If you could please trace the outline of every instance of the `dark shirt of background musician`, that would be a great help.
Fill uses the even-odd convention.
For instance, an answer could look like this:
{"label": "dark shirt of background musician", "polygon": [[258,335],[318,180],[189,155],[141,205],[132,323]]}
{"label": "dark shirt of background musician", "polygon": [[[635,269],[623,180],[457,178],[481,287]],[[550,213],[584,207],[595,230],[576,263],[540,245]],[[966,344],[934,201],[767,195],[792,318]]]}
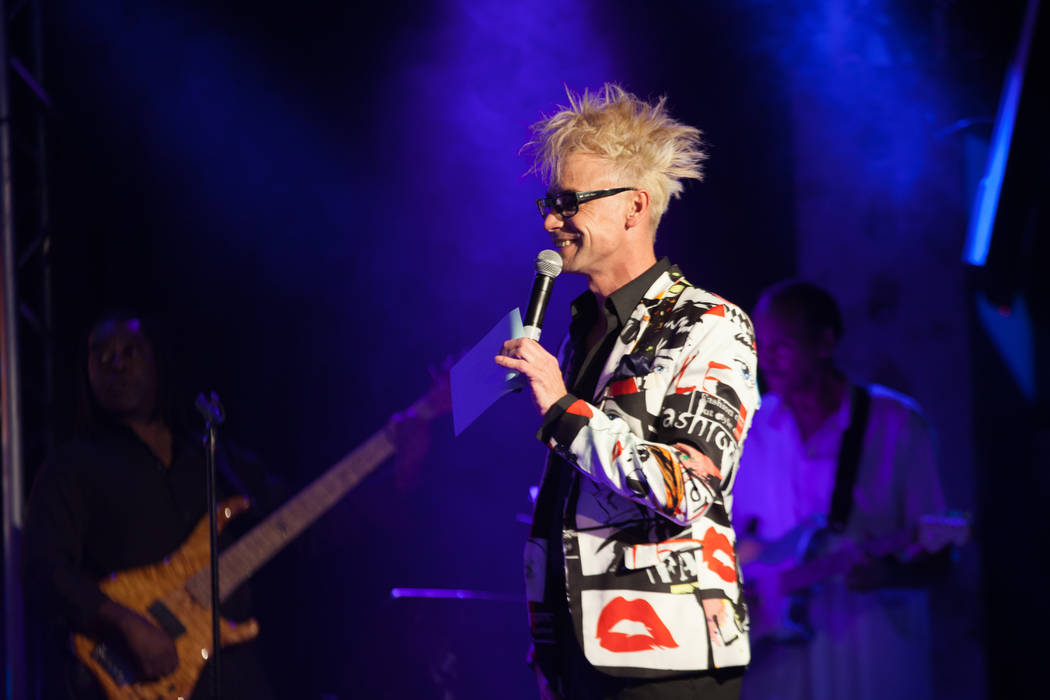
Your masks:
{"label": "dark shirt of background musician", "polygon": [[[152,345],[156,360],[154,416],[163,420],[172,433],[172,462],[167,466],[137,434],[104,412],[88,378],[88,333],[79,354],[76,439],[58,449],[54,457],[42,467],[34,483],[27,512],[25,548],[25,564],[30,615],[42,625],[39,671],[43,681],[44,697],[87,697],[90,693],[87,675],[73,664],[64,649],[69,632],[97,630],[99,610],[105,598],[96,585],[105,575],[160,561],[183,543],[195,525],[205,514],[205,460],[200,430],[191,428],[192,393],[177,396],[178,383],[168,337],[160,325],[143,319],[137,328]],[[217,454],[218,497],[263,490],[247,488],[234,471],[234,462],[242,474],[262,472],[247,453],[221,444]],[[246,687],[262,681],[261,669],[251,650],[228,650],[224,676],[236,676]],[[250,591],[243,586],[223,604],[223,615],[235,620],[247,619],[251,608]],[[141,317],[126,312],[103,315],[93,329],[108,321],[124,323]],[[251,520],[242,516],[242,523],[235,521],[222,540],[231,541]],[[203,677],[196,693],[208,687]]]}

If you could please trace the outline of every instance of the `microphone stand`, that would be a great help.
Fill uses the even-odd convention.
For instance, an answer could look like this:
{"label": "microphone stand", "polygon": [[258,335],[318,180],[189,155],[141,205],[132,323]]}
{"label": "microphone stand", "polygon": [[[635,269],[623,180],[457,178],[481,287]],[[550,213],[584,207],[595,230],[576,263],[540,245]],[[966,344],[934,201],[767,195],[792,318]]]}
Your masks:
{"label": "microphone stand", "polygon": [[199,394],[195,403],[197,409],[204,419],[207,433],[204,438],[206,461],[206,505],[209,515],[210,557],[210,577],[212,636],[212,649],[210,659],[212,663],[211,688],[211,700],[220,700],[220,659],[221,655],[220,634],[219,587],[215,458],[217,427],[225,420],[225,413],[219,398],[215,392],[206,397],[203,393]]}

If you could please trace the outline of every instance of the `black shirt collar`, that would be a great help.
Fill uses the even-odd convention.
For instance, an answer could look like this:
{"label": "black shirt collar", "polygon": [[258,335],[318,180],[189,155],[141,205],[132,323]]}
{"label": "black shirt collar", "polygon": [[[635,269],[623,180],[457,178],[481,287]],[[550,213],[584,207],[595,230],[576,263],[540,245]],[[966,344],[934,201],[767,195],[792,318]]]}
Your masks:
{"label": "black shirt collar", "polygon": [[[667,257],[663,257],[640,275],[611,294],[606,300],[606,307],[611,309],[616,315],[620,328],[626,324],[634,310],[641,301],[647,291],[664,272],[670,269],[671,263]],[[573,325],[589,319],[593,321],[596,310],[596,300],[592,291],[588,290],[575,299],[571,306]],[[591,323],[583,323],[584,327],[590,327]]]}

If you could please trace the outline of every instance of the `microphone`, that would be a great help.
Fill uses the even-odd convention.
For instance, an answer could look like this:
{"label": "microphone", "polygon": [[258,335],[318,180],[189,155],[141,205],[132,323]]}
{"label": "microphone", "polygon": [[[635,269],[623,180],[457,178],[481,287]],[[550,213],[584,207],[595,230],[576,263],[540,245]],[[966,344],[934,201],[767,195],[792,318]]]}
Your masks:
{"label": "microphone", "polygon": [[560,255],[553,250],[544,250],[539,253],[535,262],[536,277],[533,285],[529,304],[524,320],[524,336],[535,341],[539,340],[545,313],[549,300],[554,278],[558,276],[562,269],[562,260]]}

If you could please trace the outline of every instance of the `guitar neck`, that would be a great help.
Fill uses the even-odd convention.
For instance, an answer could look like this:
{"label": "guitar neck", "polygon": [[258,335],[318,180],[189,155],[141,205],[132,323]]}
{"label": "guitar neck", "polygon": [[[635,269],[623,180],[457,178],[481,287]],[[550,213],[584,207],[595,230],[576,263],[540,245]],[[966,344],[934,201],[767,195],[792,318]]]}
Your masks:
{"label": "guitar neck", "polygon": [[[394,453],[396,448],[386,430],[381,429],[293,498],[223,552],[219,558],[219,578],[220,600],[224,600],[262,566],[334,505],[365,477]],[[197,601],[207,606],[210,599],[210,567],[206,567],[187,581],[186,588]]]}
{"label": "guitar neck", "polygon": [[868,543],[863,548],[855,543],[851,543],[834,552],[800,564],[781,573],[780,584],[782,592],[791,594],[811,587],[835,576],[846,573],[856,564],[869,555],[877,557],[902,551],[915,539],[914,530],[910,529],[896,532]]}

